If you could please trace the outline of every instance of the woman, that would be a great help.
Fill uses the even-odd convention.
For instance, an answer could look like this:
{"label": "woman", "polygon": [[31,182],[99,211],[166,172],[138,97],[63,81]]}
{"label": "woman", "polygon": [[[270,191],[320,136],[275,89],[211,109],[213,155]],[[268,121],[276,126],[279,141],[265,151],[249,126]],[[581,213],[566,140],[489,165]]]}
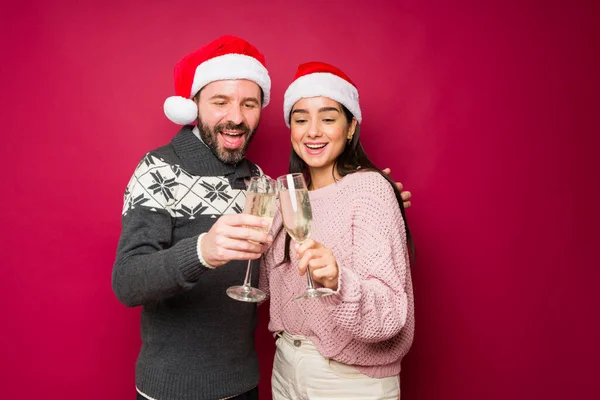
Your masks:
{"label": "woman", "polygon": [[[270,330],[278,336],[272,379],[274,400],[303,398],[312,399],[332,398],[355,399],[396,399],[400,398],[399,377],[401,360],[412,344],[414,328],[413,300],[408,248],[412,248],[398,187],[369,161],[359,141],[361,114],[356,87],[344,73],[335,67],[322,63],[308,63],[300,66],[295,79],[285,93],[284,115],[291,132],[292,151],[290,161],[290,172],[303,172],[307,181],[313,216],[311,237],[301,245],[294,244],[281,227],[281,216],[279,212],[274,222],[275,239],[262,264],[261,287],[270,293]],[[292,301],[306,290],[305,272],[308,264],[315,283],[334,292],[331,296],[299,301]]]}

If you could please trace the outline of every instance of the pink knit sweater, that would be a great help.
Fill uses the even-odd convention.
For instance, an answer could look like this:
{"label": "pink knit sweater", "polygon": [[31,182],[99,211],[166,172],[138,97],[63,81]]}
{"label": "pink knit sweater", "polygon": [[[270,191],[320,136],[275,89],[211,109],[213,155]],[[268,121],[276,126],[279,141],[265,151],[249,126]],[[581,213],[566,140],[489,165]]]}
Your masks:
{"label": "pink knit sweater", "polygon": [[[262,260],[260,287],[270,295],[270,317],[269,330],[273,332],[283,331],[308,337],[324,357],[355,366],[361,372],[372,377],[382,378],[399,374],[402,360],[412,344],[414,329],[413,296],[403,219],[391,185],[376,172],[356,172],[329,186],[309,192],[313,216],[311,237],[333,251],[340,268],[338,291],[334,295],[316,299],[291,301],[306,290],[306,276],[299,276],[295,251],[291,251],[291,263],[276,266],[284,259],[285,234],[279,234]],[[274,233],[282,226],[281,214],[277,213],[273,227]]]}

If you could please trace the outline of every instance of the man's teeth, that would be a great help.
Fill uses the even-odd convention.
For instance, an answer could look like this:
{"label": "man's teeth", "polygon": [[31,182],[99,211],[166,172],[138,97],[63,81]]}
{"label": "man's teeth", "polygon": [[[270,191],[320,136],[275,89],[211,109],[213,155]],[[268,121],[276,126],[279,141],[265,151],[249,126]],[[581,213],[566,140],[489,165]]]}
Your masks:
{"label": "man's teeth", "polygon": [[307,147],[311,149],[318,149],[322,148],[326,146],[326,142],[325,144],[306,144]]}
{"label": "man's teeth", "polygon": [[222,131],[221,133],[225,135],[232,136],[236,137],[239,136],[243,135],[243,133],[237,133]]}

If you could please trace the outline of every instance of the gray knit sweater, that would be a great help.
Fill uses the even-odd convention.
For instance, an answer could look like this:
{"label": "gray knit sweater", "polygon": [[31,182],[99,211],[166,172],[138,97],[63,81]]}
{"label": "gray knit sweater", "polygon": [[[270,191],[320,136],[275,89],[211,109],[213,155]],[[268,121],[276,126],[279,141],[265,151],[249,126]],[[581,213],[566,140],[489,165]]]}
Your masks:
{"label": "gray knit sweater", "polygon": [[[207,232],[220,215],[242,212],[245,199],[245,178],[261,173],[259,168],[245,159],[235,166],[223,164],[194,134],[190,126],[185,126],[170,143],[146,154],[136,169],[127,187],[122,217],[122,230],[113,271],[113,290],[121,302],[130,307],[142,306],[141,325],[142,345],[136,365],[136,385],[144,393],[159,400],[212,400],[240,394],[258,385],[259,378],[258,363],[254,345],[254,331],[257,321],[255,304],[235,301],[225,294],[229,286],[242,284],[247,261],[231,262],[212,271],[199,264],[196,247],[199,234]],[[257,284],[258,266],[254,266],[253,286]]]}

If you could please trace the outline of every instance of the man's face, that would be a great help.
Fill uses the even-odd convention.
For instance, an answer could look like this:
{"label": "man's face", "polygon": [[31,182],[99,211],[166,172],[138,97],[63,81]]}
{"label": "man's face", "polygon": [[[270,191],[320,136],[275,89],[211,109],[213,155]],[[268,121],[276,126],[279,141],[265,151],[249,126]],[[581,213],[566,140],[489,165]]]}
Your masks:
{"label": "man's face", "polygon": [[259,123],[261,110],[261,88],[255,83],[248,80],[222,80],[213,82],[202,88],[197,98],[199,120],[198,125],[201,137],[204,142],[222,162],[229,164],[235,164],[242,160],[253,135]]}

